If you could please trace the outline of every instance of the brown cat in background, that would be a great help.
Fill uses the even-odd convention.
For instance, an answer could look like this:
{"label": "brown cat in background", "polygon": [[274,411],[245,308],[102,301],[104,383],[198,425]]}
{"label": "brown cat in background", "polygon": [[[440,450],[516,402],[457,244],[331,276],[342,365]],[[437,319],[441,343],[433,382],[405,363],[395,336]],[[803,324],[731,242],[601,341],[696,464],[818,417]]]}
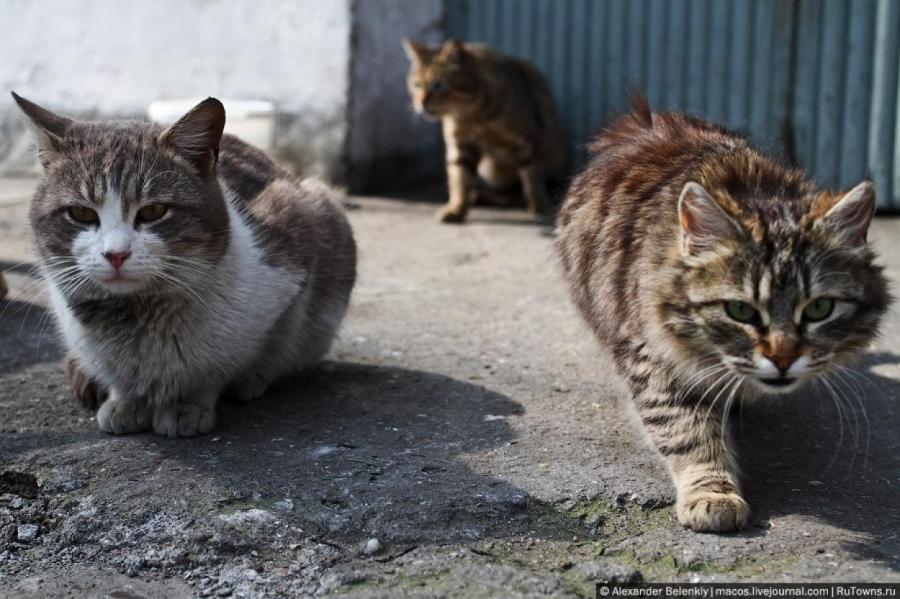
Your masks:
{"label": "brown cat in background", "polygon": [[408,86],[415,108],[420,114],[441,119],[445,143],[449,199],[438,215],[443,222],[463,222],[476,194],[479,178],[491,188],[504,188],[519,182],[528,210],[536,215],[549,211],[547,179],[561,174],[565,156],[565,143],[553,97],[541,73],[532,65],[522,60],[502,54],[483,45],[449,41],[439,48],[431,48],[405,39],[402,44],[411,62]]}
{"label": "brown cat in background", "polygon": [[0,273],[0,300],[4,299],[8,292],[8,288],[2,273]]}

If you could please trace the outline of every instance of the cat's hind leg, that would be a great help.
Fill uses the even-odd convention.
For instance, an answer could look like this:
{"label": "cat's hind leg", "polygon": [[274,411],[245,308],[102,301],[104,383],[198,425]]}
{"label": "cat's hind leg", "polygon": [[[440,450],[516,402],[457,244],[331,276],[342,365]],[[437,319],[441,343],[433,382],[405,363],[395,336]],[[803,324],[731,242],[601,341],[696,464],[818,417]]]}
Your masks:
{"label": "cat's hind leg", "polygon": [[532,163],[520,167],[519,171],[519,175],[522,187],[522,192],[529,212],[536,215],[542,215],[547,213],[550,203],[546,187],[546,182],[544,173],[541,165]]}
{"label": "cat's hind leg", "polygon": [[507,162],[503,162],[487,154],[482,156],[477,166],[477,174],[484,182],[493,188],[498,189],[506,189],[514,187],[519,181],[518,173],[514,165]]}
{"label": "cat's hind leg", "polygon": [[[313,298],[309,292],[293,300],[293,304],[274,326],[259,360],[229,387],[229,394],[241,401],[251,401],[261,396],[273,382],[282,377],[303,371],[321,359],[329,350],[347,308],[347,301],[335,298]],[[316,309],[312,309],[311,302],[317,304]]]}
{"label": "cat's hind leg", "polygon": [[656,447],[665,459],[676,487],[676,513],[680,524],[699,532],[724,532],[738,530],[746,525],[750,510],[740,491],[736,461],[723,414],[715,404],[694,404],[679,395],[668,382],[656,381],[652,378],[643,382],[635,390],[635,403],[639,416]]}
{"label": "cat's hind leg", "polygon": [[73,394],[77,401],[86,408],[92,411],[97,411],[101,404],[106,400],[108,393],[106,389],[86,372],[84,370],[75,356],[70,354],[65,358],[65,365],[68,381]]}

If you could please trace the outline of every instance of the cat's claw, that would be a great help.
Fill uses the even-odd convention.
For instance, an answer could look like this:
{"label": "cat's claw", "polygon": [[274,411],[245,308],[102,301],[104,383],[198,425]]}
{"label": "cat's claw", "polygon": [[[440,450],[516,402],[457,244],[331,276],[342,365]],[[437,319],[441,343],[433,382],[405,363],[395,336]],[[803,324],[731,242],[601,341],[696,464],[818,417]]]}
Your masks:
{"label": "cat's claw", "polygon": [[134,433],[148,430],[151,425],[150,411],[146,402],[121,398],[110,398],[99,407],[96,417],[101,431],[113,434],[123,434]]}
{"label": "cat's claw", "polygon": [[215,427],[216,421],[215,407],[211,408],[194,403],[174,403],[158,407],[153,417],[153,429],[155,433],[172,438],[192,437],[210,432]]}
{"label": "cat's claw", "polygon": [[742,529],[746,525],[749,514],[749,506],[741,496],[735,493],[698,492],[689,496],[683,500],[679,499],[676,505],[678,521],[684,526],[696,532],[728,532]]}

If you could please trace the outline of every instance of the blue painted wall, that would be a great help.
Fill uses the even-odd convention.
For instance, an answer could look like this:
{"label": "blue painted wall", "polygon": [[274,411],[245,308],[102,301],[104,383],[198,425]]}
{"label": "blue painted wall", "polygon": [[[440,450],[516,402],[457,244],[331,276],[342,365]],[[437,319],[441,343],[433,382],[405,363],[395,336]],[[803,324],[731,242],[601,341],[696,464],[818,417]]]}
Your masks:
{"label": "blue painted wall", "polygon": [[796,161],[825,186],[848,187],[869,176],[877,182],[881,209],[900,211],[900,77],[900,0],[445,0],[447,35],[465,40],[483,42],[533,62],[545,73],[559,103],[571,145],[571,158],[577,165],[584,160],[584,142],[625,108],[631,85],[647,92],[654,109],[677,109],[718,121],[750,135],[758,145]]}

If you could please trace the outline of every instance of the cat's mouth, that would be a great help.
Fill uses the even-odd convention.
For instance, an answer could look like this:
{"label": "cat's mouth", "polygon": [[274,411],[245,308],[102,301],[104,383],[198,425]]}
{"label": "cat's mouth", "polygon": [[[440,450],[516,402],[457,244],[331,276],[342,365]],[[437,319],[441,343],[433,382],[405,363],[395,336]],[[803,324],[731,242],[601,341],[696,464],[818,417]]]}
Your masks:
{"label": "cat's mouth", "polygon": [[109,292],[116,294],[129,294],[141,289],[143,285],[141,278],[126,275],[120,272],[99,280],[100,284]]}
{"label": "cat's mouth", "polygon": [[785,377],[763,378],[757,378],[755,379],[760,387],[765,391],[777,393],[784,393],[795,388],[799,379],[795,377]]}
{"label": "cat's mouth", "polygon": [[795,383],[797,379],[788,377],[781,377],[777,378],[760,379],[760,381],[767,385],[778,387],[784,387],[789,386]]}

